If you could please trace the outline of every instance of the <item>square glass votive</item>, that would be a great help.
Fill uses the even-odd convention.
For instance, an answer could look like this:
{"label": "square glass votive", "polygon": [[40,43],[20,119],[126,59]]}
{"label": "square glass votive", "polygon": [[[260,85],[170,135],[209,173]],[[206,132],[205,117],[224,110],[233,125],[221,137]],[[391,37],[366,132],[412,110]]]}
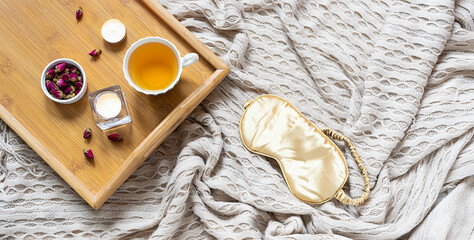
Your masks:
{"label": "square glass votive", "polygon": [[101,130],[105,130],[122,125],[130,123],[132,121],[124,93],[121,89],[119,85],[115,85],[110,87],[95,91],[88,94],[88,97],[93,116],[97,125],[99,126]]}

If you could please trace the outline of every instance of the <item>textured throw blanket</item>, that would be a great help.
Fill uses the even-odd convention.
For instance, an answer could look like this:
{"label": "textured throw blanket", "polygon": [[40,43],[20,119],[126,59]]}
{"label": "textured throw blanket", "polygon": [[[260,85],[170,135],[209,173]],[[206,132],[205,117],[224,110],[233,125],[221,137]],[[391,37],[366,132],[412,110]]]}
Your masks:
{"label": "textured throw blanket", "polygon": [[[4,123],[0,121],[0,238],[50,238],[201,239],[281,239],[389,239],[402,238],[425,239],[468,239],[473,237],[474,225],[474,6],[472,1],[426,0],[339,1],[281,0],[162,0],[162,4],[231,68],[229,75],[97,212],[93,210]],[[244,148],[239,138],[239,122],[244,102],[263,94],[274,94],[288,99],[310,120],[321,128],[330,127],[351,138],[368,168],[372,190],[368,202],[356,207],[344,205],[335,200],[319,205],[311,205],[298,201],[289,191],[275,161],[251,153]],[[349,178],[344,189],[354,197],[361,196],[364,187],[360,171],[347,148],[341,146],[349,167]]]}

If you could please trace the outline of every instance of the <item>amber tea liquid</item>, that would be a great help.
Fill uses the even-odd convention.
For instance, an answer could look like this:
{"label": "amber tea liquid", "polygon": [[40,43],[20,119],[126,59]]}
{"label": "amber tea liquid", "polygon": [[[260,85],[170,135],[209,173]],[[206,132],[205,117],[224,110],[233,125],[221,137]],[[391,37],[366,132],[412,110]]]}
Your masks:
{"label": "amber tea liquid", "polygon": [[162,90],[169,86],[175,79],[178,73],[178,61],[173,51],[167,45],[152,42],[144,44],[135,49],[130,56],[128,69],[130,76],[134,83],[143,89],[150,90]]}

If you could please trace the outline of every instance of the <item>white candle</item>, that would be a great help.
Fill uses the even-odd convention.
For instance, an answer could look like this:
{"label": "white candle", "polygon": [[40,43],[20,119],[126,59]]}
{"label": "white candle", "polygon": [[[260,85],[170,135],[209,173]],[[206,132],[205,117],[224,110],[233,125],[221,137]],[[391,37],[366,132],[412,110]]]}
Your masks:
{"label": "white candle", "polygon": [[99,94],[96,98],[95,103],[95,107],[97,114],[98,114],[103,118],[108,119],[116,117],[121,111],[122,105],[120,98],[115,93],[111,92],[106,92]]}
{"label": "white candle", "polygon": [[104,23],[101,30],[102,36],[107,42],[112,43],[117,43],[123,40],[126,34],[126,29],[124,24],[120,21],[116,19],[110,19]]}

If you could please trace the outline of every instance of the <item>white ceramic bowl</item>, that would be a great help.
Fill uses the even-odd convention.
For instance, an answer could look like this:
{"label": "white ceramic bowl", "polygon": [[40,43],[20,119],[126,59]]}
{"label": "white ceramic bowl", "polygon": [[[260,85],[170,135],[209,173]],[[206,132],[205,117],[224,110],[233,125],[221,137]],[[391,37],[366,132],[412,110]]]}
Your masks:
{"label": "white ceramic bowl", "polygon": [[[123,69],[124,75],[129,84],[139,92],[149,95],[157,95],[165,93],[172,89],[178,82],[180,78],[183,68],[192,64],[199,60],[199,56],[195,53],[191,53],[187,54],[182,58],[177,48],[172,43],[165,39],[158,37],[147,37],[143,38],[132,44],[126,53],[123,62]],[[167,88],[160,90],[150,90],[144,89],[140,87],[132,80],[128,70],[129,60],[132,53],[140,46],[147,43],[151,43],[151,42],[164,44],[168,47],[173,51],[178,62],[178,71],[177,75],[174,80]]]}
{"label": "white ceramic bowl", "polygon": [[[84,96],[87,89],[87,83],[85,71],[83,69],[80,64],[73,60],[65,58],[60,58],[62,59],[57,59],[49,63],[45,68],[41,76],[41,87],[45,95],[50,99],[55,102],[63,104],[71,104],[78,101],[79,100]],[[83,81],[83,86],[82,88],[76,96],[70,99],[58,99],[52,96],[47,89],[45,84],[46,78],[46,72],[58,64],[63,62],[66,62],[67,64],[72,65],[79,69],[81,73]]]}

